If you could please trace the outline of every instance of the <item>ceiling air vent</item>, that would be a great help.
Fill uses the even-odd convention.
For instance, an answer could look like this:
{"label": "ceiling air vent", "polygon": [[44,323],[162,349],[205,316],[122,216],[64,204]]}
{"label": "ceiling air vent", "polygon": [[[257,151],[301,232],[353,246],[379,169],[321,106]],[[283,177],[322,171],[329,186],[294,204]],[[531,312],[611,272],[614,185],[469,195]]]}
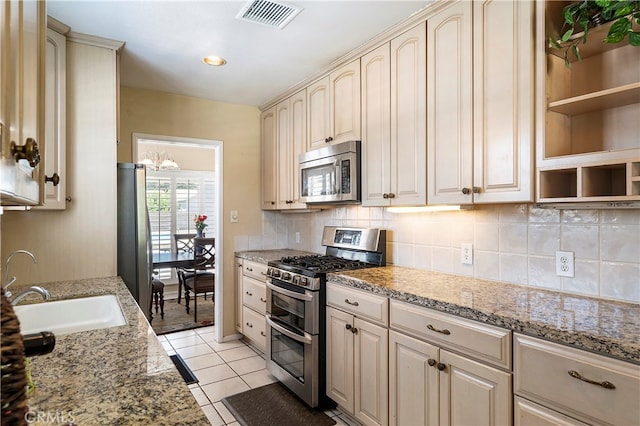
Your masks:
{"label": "ceiling air vent", "polygon": [[244,6],[236,17],[238,19],[282,29],[303,9],[301,7],[265,0],[252,0]]}

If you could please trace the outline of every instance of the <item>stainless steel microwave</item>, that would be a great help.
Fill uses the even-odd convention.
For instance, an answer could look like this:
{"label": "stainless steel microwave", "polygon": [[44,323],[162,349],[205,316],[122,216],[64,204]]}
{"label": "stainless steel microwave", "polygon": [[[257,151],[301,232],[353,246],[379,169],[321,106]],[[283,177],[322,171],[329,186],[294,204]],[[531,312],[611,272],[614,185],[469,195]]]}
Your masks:
{"label": "stainless steel microwave", "polygon": [[299,157],[300,188],[301,200],[306,203],[330,204],[337,203],[359,203],[361,195],[360,178],[360,161],[361,141],[349,141],[302,153]]}

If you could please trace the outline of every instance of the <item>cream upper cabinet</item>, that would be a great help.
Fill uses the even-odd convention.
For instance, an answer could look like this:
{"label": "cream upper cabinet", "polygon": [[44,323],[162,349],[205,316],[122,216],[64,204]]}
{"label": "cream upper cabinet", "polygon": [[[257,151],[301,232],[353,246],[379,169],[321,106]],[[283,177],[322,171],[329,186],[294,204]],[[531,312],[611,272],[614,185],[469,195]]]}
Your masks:
{"label": "cream upper cabinet", "polygon": [[533,175],[534,47],[533,28],[534,6],[532,1],[507,2],[503,1],[460,1],[428,18],[427,78],[428,84],[428,204],[454,204],[513,202],[528,202],[533,200]]}
{"label": "cream upper cabinet", "polygon": [[273,210],[277,209],[276,201],[277,199],[276,191],[277,165],[276,139],[276,105],[262,112],[261,117],[261,146],[262,152],[261,157],[262,179],[262,210]]}
{"label": "cream upper cabinet", "polygon": [[[562,50],[548,48],[546,41],[549,37],[559,38],[563,20],[562,8],[571,2],[565,1],[538,1],[537,5],[538,29],[537,60],[538,86],[537,113],[537,202],[617,202],[640,201],[640,94],[640,48],[630,45],[627,37],[623,42],[611,44],[602,42],[613,22],[589,29],[587,43],[579,45],[582,60],[571,62],[569,67],[565,66]],[[575,60],[570,52],[568,60]],[[636,32],[639,25],[633,24]]]}
{"label": "cream upper cabinet", "polygon": [[411,29],[362,57],[361,61],[363,158],[362,165],[362,206],[424,205],[426,201],[426,29],[424,23]]}
{"label": "cream upper cabinet", "polygon": [[0,136],[2,141],[0,155],[0,192],[2,205],[36,205],[42,203],[42,184],[44,180],[43,100],[44,80],[44,53],[46,22],[46,9],[45,2],[6,1],[0,6],[2,23],[0,77],[1,94],[0,119]]}
{"label": "cream upper cabinet", "polygon": [[66,37],[50,28],[47,28],[46,53],[45,94],[44,100],[45,106],[45,125],[44,129],[45,147],[45,175],[44,198],[42,206],[37,207],[38,209],[57,210],[66,210],[66,96]]}
{"label": "cream upper cabinet", "polygon": [[306,91],[303,90],[276,105],[277,124],[276,129],[278,172],[276,177],[277,185],[277,209],[281,210],[296,209],[306,209],[306,204],[300,201],[299,155],[305,151],[307,138],[306,125]]}
{"label": "cream upper cabinet", "polygon": [[307,87],[307,93],[308,141],[307,150],[315,149],[330,144],[360,139],[360,60],[358,59],[333,71],[325,77]]}

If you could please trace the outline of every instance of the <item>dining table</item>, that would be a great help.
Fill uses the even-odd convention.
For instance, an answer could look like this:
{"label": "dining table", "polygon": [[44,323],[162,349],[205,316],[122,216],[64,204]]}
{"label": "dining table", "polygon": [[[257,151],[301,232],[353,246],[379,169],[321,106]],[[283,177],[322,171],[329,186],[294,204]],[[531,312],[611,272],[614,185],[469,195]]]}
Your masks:
{"label": "dining table", "polygon": [[193,252],[189,253],[184,251],[176,252],[153,252],[152,257],[153,269],[174,268],[186,268],[193,267],[194,257]]}

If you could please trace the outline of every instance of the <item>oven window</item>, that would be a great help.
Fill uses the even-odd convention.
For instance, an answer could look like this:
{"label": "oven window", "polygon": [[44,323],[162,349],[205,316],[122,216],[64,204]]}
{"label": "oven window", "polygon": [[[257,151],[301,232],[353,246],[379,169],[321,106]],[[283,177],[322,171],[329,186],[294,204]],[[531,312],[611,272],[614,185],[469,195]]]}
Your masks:
{"label": "oven window", "polygon": [[271,294],[271,314],[273,318],[277,318],[280,322],[303,331],[305,330],[305,302],[282,294],[272,289]]}
{"label": "oven window", "polygon": [[294,340],[272,328],[271,329],[271,360],[280,366],[301,383],[305,383],[304,370],[304,343],[299,342]]}
{"label": "oven window", "polygon": [[336,179],[335,168],[334,164],[327,164],[321,166],[301,169],[302,179],[302,189],[301,187],[302,196],[306,197],[311,196],[334,195],[337,191],[335,179]]}

